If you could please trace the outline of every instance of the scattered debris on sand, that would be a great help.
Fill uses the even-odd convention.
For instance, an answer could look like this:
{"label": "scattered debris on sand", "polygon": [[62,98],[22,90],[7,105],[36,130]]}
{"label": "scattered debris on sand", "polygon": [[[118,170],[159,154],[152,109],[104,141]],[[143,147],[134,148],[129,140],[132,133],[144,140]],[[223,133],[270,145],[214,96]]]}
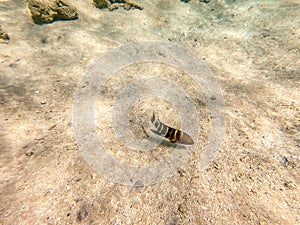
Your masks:
{"label": "scattered debris on sand", "polygon": [[78,19],[78,13],[77,8],[71,5],[67,2],[64,0],[28,0],[28,8],[30,9],[33,21],[37,24],[49,23],[60,20],[71,20]]}
{"label": "scattered debris on sand", "polygon": [[102,9],[107,8],[111,11],[115,10],[119,8],[124,8],[125,10],[136,9],[142,10],[143,8],[142,6],[136,3],[125,0],[93,0],[96,7]]}

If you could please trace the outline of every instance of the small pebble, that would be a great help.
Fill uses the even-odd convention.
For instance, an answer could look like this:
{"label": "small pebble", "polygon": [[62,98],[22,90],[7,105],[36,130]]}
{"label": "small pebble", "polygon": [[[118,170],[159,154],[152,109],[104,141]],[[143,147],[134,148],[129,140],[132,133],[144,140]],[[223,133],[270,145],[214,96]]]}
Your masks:
{"label": "small pebble", "polygon": [[27,156],[32,156],[33,155],[33,151],[28,151],[24,154]]}

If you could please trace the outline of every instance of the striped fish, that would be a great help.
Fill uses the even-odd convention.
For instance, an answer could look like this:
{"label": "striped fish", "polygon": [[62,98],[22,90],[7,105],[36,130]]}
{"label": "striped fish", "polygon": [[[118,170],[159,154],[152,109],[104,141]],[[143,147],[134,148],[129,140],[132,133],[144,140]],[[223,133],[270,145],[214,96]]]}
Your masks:
{"label": "striped fish", "polygon": [[155,130],[151,129],[151,131],[158,135],[163,137],[167,139],[172,143],[177,143],[185,145],[193,145],[194,143],[194,142],[190,136],[186,133],[178,129],[177,129],[170,127],[159,121],[159,119],[156,119],[154,112],[153,111],[153,115],[151,121],[154,126],[157,129]]}

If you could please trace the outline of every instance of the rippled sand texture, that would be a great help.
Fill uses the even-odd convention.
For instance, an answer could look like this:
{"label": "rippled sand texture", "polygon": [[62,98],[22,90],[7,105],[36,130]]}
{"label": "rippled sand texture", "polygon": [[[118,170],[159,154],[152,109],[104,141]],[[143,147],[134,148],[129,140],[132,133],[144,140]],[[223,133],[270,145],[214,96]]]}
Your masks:
{"label": "rippled sand texture", "polygon": [[[73,1],[79,12],[79,20],[50,23],[46,25],[34,25],[24,1],[0,0],[0,25],[10,38],[8,42],[0,43],[0,145],[1,152],[0,199],[0,224],[283,224],[300,224],[299,168],[300,146],[300,68],[299,52],[300,44],[300,1],[292,0],[233,1],[213,0],[206,4],[195,0],[185,3],[178,0],[135,0],[144,10],[126,10],[122,8],[113,11],[95,8],[90,0]],[[218,156],[205,171],[198,171],[197,163],[202,153],[202,148],[171,178],[167,181],[142,188],[129,187],[113,183],[96,172],[82,157],[75,141],[72,120],[73,105],[78,84],[95,59],[108,51],[128,43],[149,40],[165,41],[185,47],[204,60],[214,73],[221,87],[226,103],[226,132]],[[98,101],[96,123],[100,131],[104,131],[105,144],[114,146],[107,151],[118,159],[139,166],[144,163],[148,165],[171,154],[173,150],[165,146],[151,153],[139,153],[116,147],[111,127],[110,102]],[[206,143],[209,135],[209,109],[202,93],[191,91],[192,98],[199,100],[199,121],[201,121],[200,147]],[[164,77],[180,82],[179,71],[157,66],[139,66],[116,73],[122,75],[127,74],[126,79],[133,80],[141,74],[141,70],[151,71],[153,67],[157,75],[164,73]],[[146,137],[134,122],[139,122],[141,116],[150,113],[153,102],[145,98],[134,107],[130,115],[133,122],[130,128],[141,131],[134,134],[138,138]],[[178,115],[168,103],[161,102],[159,114],[163,121],[177,127]],[[116,77],[110,81],[111,95],[123,80]]]}

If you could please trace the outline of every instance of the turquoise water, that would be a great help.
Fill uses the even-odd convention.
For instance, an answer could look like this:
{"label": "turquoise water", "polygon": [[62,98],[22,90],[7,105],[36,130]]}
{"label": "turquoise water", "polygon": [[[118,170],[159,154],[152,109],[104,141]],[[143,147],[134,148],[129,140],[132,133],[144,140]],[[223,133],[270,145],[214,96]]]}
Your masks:
{"label": "turquoise water", "polygon": [[[125,4],[112,11],[108,8],[98,9],[89,1],[82,0],[69,2],[76,10],[78,19],[61,20],[61,14],[55,18],[59,20],[37,25],[32,18],[29,6],[22,1],[0,0],[0,13],[1,37],[10,36],[0,40],[0,142],[1,155],[0,192],[0,223],[5,224],[227,224],[299,224],[299,148],[300,94],[299,87],[300,7],[298,1],[210,1],[206,3],[196,0],[185,3],[181,1],[136,1],[143,9],[131,9]],[[154,110],[161,121],[175,128],[180,128],[193,137],[195,145],[178,147],[156,136],[149,132],[150,138],[143,132],[142,125],[146,130]],[[52,7],[48,15],[59,14]],[[60,11],[67,6],[59,2]],[[99,152],[97,146],[103,146],[104,152]]]}

